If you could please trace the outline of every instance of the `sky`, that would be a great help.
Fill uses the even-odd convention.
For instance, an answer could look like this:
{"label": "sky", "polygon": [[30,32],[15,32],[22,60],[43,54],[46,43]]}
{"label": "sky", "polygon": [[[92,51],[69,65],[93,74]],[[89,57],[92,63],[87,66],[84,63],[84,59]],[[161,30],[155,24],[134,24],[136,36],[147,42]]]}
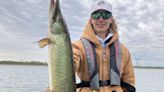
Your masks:
{"label": "sky", "polygon": [[[39,48],[36,42],[41,39],[47,37],[48,27],[48,16],[49,0],[1,0],[0,3],[0,60],[4,60],[27,61],[39,61],[46,62],[48,57],[48,47],[42,48],[44,49]],[[113,8],[113,16],[115,19],[118,26],[118,29],[120,40],[130,51],[133,61],[133,63],[138,64],[146,64],[159,65],[164,64],[164,17],[164,0],[106,0],[111,3]],[[61,9],[69,29],[70,34],[72,42],[73,42],[79,39],[86,24],[90,16],[90,10],[92,3],[97,0],[60,0]]]}

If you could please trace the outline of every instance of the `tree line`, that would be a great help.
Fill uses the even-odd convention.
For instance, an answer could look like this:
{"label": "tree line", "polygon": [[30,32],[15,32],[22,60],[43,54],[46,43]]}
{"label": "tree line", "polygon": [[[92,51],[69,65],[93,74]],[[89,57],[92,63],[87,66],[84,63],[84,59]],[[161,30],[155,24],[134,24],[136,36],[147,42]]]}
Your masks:
{"label": "tree line", "polygon": [[13,65],[47,65],[47,63],[46,62],[36,61],[0,61],[0,64],[4,64]]}

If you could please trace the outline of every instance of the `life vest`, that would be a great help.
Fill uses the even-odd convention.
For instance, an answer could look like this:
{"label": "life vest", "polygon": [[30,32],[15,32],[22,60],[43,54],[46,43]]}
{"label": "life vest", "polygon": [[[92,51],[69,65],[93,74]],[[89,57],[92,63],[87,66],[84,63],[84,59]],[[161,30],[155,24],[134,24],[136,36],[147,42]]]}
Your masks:
{"label": "life vest", "polygon": [[86,86],[86,87],[88,86],[92,88],[93,89],[97,89],[101,86],[108,85],[119,85],[119,86],[121,85],[120,74],[120,67],[122,59],[122,52],[121,45],[118,39],[117,41],[116,41],[109,46],[110,50],[110,62],[109,60],[110,67],[109,71],[110,75],[110,80],[106,80],[105,83],[103,79],[103,81],[99,80],[97,60],[96,59],[96,53],[94,44],[92,43],[88,40],[84,38],[81,38],[81,40],[85,49],[86,56],[87,60],[88,69],[90,81],[86,81],[82,80],[82,83],[77,85],[80,87],[81,86]]}

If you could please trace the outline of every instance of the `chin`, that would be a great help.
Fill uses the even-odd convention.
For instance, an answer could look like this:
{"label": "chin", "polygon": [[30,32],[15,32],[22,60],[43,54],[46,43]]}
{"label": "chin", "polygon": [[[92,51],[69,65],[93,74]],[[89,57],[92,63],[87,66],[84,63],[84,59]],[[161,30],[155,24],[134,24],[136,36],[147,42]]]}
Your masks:
{"label": "chin", "polygon": [[104,31],[109,30],[106,28],[97,28],[97,30]]}

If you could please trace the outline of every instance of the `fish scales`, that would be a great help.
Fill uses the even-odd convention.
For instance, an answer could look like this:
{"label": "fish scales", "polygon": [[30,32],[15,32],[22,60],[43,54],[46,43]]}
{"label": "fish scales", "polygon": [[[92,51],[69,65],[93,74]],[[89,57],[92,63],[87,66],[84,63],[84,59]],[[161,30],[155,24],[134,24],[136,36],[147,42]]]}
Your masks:
{"label": "fish scales", "polygon": [[73,54],[72,50],[70,37],[68,29],[61,12],[59,4],[59,0],[52,0],[50,1],[49,18],[49,25],[48,38],[41,39],[38,43],[41,48],[45,47],[47,45],[49,46],[48,50],[48,63],[49,77],[49,81],[50,91],[53,92],[76,92],[76,86],[73,61]]}

